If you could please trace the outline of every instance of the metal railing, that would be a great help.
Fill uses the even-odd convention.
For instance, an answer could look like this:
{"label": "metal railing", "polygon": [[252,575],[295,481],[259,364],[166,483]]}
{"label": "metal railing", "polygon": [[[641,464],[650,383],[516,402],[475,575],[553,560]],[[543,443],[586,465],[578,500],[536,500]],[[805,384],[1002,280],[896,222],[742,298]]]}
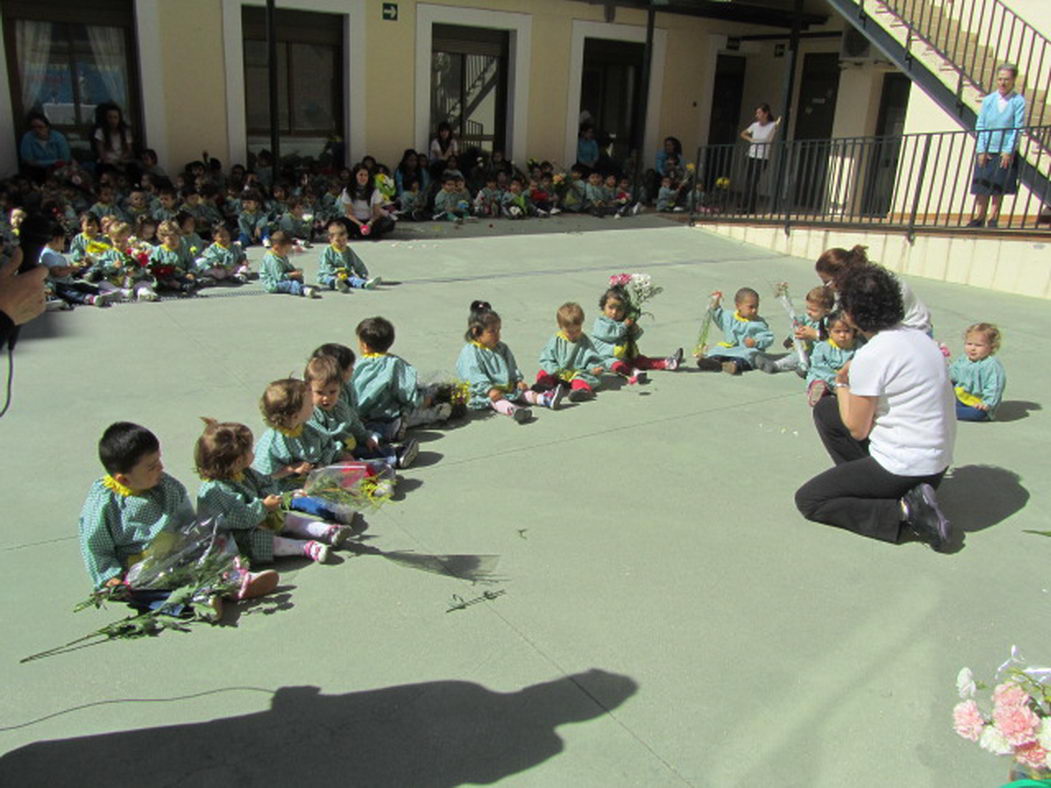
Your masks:
{"label": "metal railing", "polygon": [[964,81],[968,81],[985,94],[996,91],[996,70],[1001,63],[1010,62],[1018,66],[1020,73],[1019,91],[1027,98],[1026,126],[1038,126],[1051,121],[1048,105],[1050,82],[1046,72],[1051,65],[1051,40],[1015,13],[1000,0],[958,0],[948,3],[937,0],[858,0],[862,11],[884,7],[907,26],[906,50],[910,55],[917,39],[933,49],[957,70],[957,98],[962,101]]}
{"label": "metal railing", "polygon": [[[955,131],[891,136],[779,141],[766,146],[767,159],[748,157],[749,144],[708,145],[698,148],[695,180],[689,194],[691,217],[696,221],[748,221],[788,226],[812,224],[876,227],[905,231],[911,238],[917,229],[963,230],[974,216],[974,198],[971,194],[979,139],[975,132]],[[1018,146],[1012,164],[1026,177],[1014,194],[1003,195],[998,230],[1051,233],[1051,126],[987,131],[987,150],[997,150],[1014,135]],[[1009,169],[992,173],[993,180],[1009,175]]]}

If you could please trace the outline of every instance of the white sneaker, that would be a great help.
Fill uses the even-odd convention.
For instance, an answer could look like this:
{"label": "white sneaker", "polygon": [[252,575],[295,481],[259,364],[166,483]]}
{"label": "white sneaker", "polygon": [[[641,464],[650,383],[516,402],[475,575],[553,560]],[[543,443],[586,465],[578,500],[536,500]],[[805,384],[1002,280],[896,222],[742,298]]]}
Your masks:
{"label": "white sneaker", "polygon": [[305,543],[303,550],[306,556],[317,563],[326,563],[330,556],[329,546],[322,543],[316,540],[311,540]]}
{"label": "white sneaker", "polygon": [[371,290],[375,289],[378,285],[382,283],[381,277],[374,277],[367,280],[366,281],[362,289]]}
{"label": "white sneaker", "polygon": [[311,286],[303,287],[303,293],[304,297],[312,299],[317,299],[321,298],[320,293],[316,287]]}
{"label": "white sneaker", "polygon": [[560,208],[554,207],[549,211],[552,216],[560,214],[562,211]]}
{"label": "white sneaker", "polygon": [[234,274],[234,279],[241,284],[246,284],[248,281],[248,276],[242,273]]}
{"label": "white sneaker", "polygon": [[143,291],[138,293],[137,300],[141,301],[154,302],[159,301],[159,296],[155,292],[151,291]]}
{"label": "white sneaker", "polygon": [[544,394],[541,398],[541,404],[545,407],[554,410],[558,408],[566,392],[565,386],[559,385],[556,388]]}
{"label": "white sneaker", "polygon": [[631,213],[633,216],[638,214],[642,212],[643,206],[641,202],[637,202],[631,209]]}
{"label": "white sneaker", "polygon": [[72,305],[60,299],[53,298],[47,300],[46,307],[46,311],[50,312],[55,311],[65,311],[72,310]]}

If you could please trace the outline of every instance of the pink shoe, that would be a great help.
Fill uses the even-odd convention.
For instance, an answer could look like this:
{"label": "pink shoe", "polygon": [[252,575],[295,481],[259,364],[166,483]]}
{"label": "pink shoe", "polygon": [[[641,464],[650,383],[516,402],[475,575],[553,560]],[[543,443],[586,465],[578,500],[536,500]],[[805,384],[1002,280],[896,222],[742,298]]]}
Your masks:
{"label": "pink shoe", "polygon": [[304,546],[304,554],[312,560],[318,563],[326,563],[330,556],[329,546],[315,540],[309,540]]}
{"label": "pink shoe", "polygon": [[271,593],[277,586],[279,579],[278,573],[272,569],[254,573],[242,568],[241,586],[236,596],[236,600],[241,600],[257,598]]}
{"label": "pink shoe", "polygon": [[809,385],[807,389],[807,399],[808,403],[811,407],[815,407],[818,402],[830,391],[828,384],[824,381],[819,379],[814,379]]}

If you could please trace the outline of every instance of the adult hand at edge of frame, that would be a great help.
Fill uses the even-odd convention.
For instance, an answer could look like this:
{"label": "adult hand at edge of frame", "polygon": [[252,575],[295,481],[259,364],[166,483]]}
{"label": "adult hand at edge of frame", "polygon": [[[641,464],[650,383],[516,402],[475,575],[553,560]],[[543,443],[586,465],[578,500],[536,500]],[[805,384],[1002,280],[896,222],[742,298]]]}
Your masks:
{"label": "adult hand at edge of frame", "polygon": [[0,268],[0,311],[4,312],[17,326],[31,321],[45,310],[45,300],[44,281],[48,272],[45,266],[37,266],[21,274],[17,272],[21,262],[21,253],[16,253],[8,263]]}

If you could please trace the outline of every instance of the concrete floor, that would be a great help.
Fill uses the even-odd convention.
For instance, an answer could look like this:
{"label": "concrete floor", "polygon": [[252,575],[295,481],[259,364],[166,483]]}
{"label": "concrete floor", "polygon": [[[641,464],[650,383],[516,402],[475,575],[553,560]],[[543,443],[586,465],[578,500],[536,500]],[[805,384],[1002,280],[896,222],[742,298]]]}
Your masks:
{"label": "concrete floor", "polygon": [[[953,679],[963,664],[987,679],[1015,643],[1036,663],[1049,662],[1047,559],[1051,542],[1022,530],[1051,528],[1045,397],[1051,385],[1049,303],[913,278],[909,283],[934,311],[937,335],[959,353],[963,326],[978,319],[1000,323],[1009,382],[1000,422],[960,425],[954,469],[941,494],[946,511],[968,535],[960,553],[939,556],[918,543],[890,546],[803,521],[792,504],[794,488],[829,464],[812,428],[801,381],[793,375],[655,373],[649,385],[602,392],[595,402],[544,413],[525,427],[496,416],[425,434],[420,463],[405,473],[404,498],[368,516],[367,544],[385,551],[499,556],[497,584],[477,584],[405,567],[378,556],[343,554],[337,566],[283,565],[280,594],[228,616],[223,626],[129,642],[110,642],[19,665],[19,658],[68,641],[124,614],[121,610],[70,612],[89,590],[76,539],[76,519],[87,488],[100,474],[94,447],[105,425],[122,418],[145,424],[159,434],[168,470],[195,492],[191,453],[203,416],[242,421],[262,432],[256,403],[267,381],[301,371],[307,353],[325,340],[353,344],[353,327],[363,317],[382,313],[399,328],[395,350],[433,378],[453,371],[471,299],[485,298],[503,315],[503,336],[530,375],[562,301],[578,300],[592,319],[609,273],[647,271],[666,291],[654,301],[641,349],[654,356],[693,345],[708,291],[750,285],[764,294],[763,312],[781,335],[788,320],[772,297],[772,283],[787,279],[797,300],[816,282],[811,264],[644,215],[629,221],[558,218],[546,222],[405,226],[390,240],[357,247],[373,273],[398,283],[379,290],[307,300],[260,294],[258,284],[202,298],[51,314],[30,326],[15,352],[14,403],[1,424],[5,510],[0,569],[5,582],[0,660],[7,677],[0,724],[0,785],[287,785],[447,786],[502,781],[510,785],[994,786],[1006,782],[1008,765],[952,733]],[[295,259],[313,274],[319,249]],[[451,602],[495,596],[451,613]]]}

